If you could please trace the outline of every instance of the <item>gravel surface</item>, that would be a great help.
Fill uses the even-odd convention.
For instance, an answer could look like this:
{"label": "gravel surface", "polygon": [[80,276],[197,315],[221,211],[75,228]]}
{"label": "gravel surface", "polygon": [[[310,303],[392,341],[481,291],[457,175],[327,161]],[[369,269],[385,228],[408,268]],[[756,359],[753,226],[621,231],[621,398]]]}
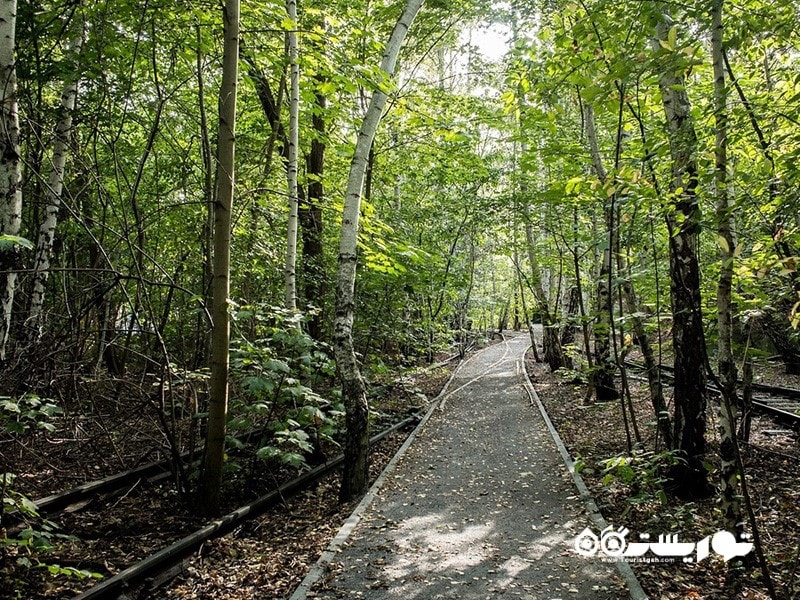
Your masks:
{"label": "gravel surface", "polygon": [[320,598],[465,598],[586,599],[620,599],[628,596],[614,565],[576,555],[573,549],[575,537],[591,523],[571,479],[540,416],[529,405],[519,364],[529,341],[526,335],[516,335],[479,353],[462,366],[451,385],[441,411],[437,410],[386,482],[345,545],[307,597]]}

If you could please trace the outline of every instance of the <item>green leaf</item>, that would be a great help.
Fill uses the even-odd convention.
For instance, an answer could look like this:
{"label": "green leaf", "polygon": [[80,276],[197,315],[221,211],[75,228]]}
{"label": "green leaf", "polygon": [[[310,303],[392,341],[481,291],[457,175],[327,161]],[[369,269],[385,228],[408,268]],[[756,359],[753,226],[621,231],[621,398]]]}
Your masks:
{"label": "green leaf", "polygon": [[271,359],[264,362],[264,368],[277,372],[288,373],[292,372],[289,366],[286,362],[281,360],[275,359]]}
{"label": "green leaf", "polygon": [[35,246],[31,241],[25,238],[18,236],[6,234],[2,234],[0,237],[0,252],[4,252],[13,250],[17,247],[22,247],[31,250],[33,250]]}
{"label": "green leaf", "polygon": [[675,49],[677,46],[677,27],[673,26],[670,30],[668,34],[668,41],[671,49]]}
{"label": "green leaf", "polygon": [[0,409],[7,412],[19,414],[21,411],[18,403],[13,401],[9,398],[4,398],[6,399],[0,400]]}
{"label": "green leaf", "polygon": [[269,394],[273,392],[276,386],[275,382],[271,379],[265,377],[253,376],[243,378],[242,385],[244,389],[254,395],[265,394]]}
{"label": "green leaf", "polygon": [[21,495],[20,496],[17,503],[21,511],[25,513],[30,516],[38,516],[38,507],[35,502],[34,502],[25,496]]}
{"label": "green leaf", "polygon": [[281,461],[288,465],[298,469],[302,468],[307,467],[307,463],[302,455],[295,453],[290,452],[282,454]]}
{"label": "green leaf", "polygon": [[264,460],[264,461],[280,457],[283,453],[280,449],[273,446],[266,446],[259,449],[256,453],[256,457],[260,460]]}

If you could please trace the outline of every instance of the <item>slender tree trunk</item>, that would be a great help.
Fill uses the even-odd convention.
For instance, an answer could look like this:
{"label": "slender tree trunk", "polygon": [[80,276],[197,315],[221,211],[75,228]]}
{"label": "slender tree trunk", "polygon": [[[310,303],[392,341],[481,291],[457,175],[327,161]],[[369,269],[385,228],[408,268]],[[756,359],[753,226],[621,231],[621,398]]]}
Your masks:
{"label": "slender tree trunk", "polygon": [[293,312],[297,307],[296,265],[297,259],[298,215],[298,155],[299,133],[299,75],[297,23],[297,0],[287,0],[287,9],[288,17],[291,22],[291,29],[287,34],[288,42],[290,73],[288,154],[287,169],[287,178],[289,202],[285,269],[285,307]]}
{"label": "slender tree trunk", "polygon": [[706,424],[706,395],[704,366],[707,362],[701,307],[700,280],[698,258],[698,241],[701,215],[696,192],[698,181],[696,157],[697,141],[689,100],[682,71],[675,70],[671,51],[661,47],[668,44],[669,27],[666,16],[670,9],[659,2],[654,7],[659,16],[653,45],[660,64],[659,83],[666,120],[672,166],[670,196],[674,199],[675,207],[667,213],[667,223],[669,231],[670,283],[673,322],[672,335],[675,364],[674,404],[675,408],[673,438],[674,448],[680,451],[684,461],[673,470],[672,479],[678,494],[689,497],[705,497],[711,493],[703,460],[706,448],[705,440]]}
{"label": "slender tree trunk", "polygon": [[51,168],[46,193],[47,204],[44,218],[39,231],[33,270],[33,286],[28,317],[26,325],[31,333],[30,339],[38,339],[41,334],[41,314],[43,309],[45,293],[45,286],[49,276],[50,264],[50,256],[52,252],[63,189],[67,151],[72,130],[72,119],[77,95],[78,79],[77,73],[78,63],[77,57],[80,52],[83,40],[82,24],[81,31],[73,43],[71,50],[73,57],[71,80],[66,81],[61,98],[61,105],[54,139]]}
{"label": "slender tree trunk", "polygon": [[239,0],[227,0],[223,9],[224,29],[224,45],[222,81],[219,98],[219,117],[217,163],[217,182],[214,227],[214,267],[212,321],[211,379],[209,386],[209,411],[203,476],[200,491],[201,509],[205,514],[212,515],[219,512],[227,417],[230,328],[228,312],[230,281],[231,214],[234,196],[235,170],[235,137],[239,42]]}
{"label": "slender tree trunk", "polygon": [[[338,373],[341,380],[346,412],[346,425],[345,460],[339,499],[345,501],[364,494],[368,486],[368,404],[364,382],[361,375],[353,344],[353,323],[355,307],[355,283],[356,275],[358,231],[361,197],[369,154],[387,97],[386,93],[380,89],[375,89],[359,132],[350,168],[341,225],[336,286],[336,308],[333,344]],[[423,0],[407,0],[402,14],[395,26],[385,49],[380,68],[390,78],[394,74],[400,49],[410,26],[422,4]]]}
{"label": "slender tree trunk", "polygon": [[528,331],[531,342],[532,351],[534,355],[534,359],[538,362],[534,327],[528,311],[527,301],[525,295],[525,289],[522,270],[520,264],[518,251],[516,245],[516,225],[514,228],[514,246],[513,261],[517,277],[520,299],[522,306],[523,318]]}
{"label": "slender tree trunk", "polygon": [[711,10],[712,44],[712,56],[714,79],[714,96],[716,141],[715,146],[715,186],[717,205],[717,230],[720,249],[720,272],[717,290],[718,366],[722,395],[719,414],[720,442],[720,480],[725,529],[733,533],[741,535],[743,528],[738,479],[739,473],[736,458],[736,413],[738,404],[736,388],[737,372],[732,349],[732,318],[731,299],[733,276],[733,254],[735,247],[731,209],[728,192],[727,135],[728,112],[723,49],[723,23],[722,10],[723,0],[713,0]]}
{"label": "slender tree trunk", "polygon": [[[21,224],[22,201],[17,84],[15,62],[15,36],[17,9],[17,0],[0,0],[0,235],[18,236]],[[16,270],[19,266],[19,245],[5,243],[0,250],[0,361],[5,360],[7,345],[9,341],[17,276]]]}
{"label": "slender tree trunk", "polygon": [[[599,402],[614,400],[619,397],[614,380],[614,365],[610,350],[611,321],[613,317],[613,296],[610,284],[612,265],[612,253],[615,246],[615,231],[613,213],[613,203],[610,198],[604,200],[605,204],[603,208],[608,238],[603,250],[597,284],[597,304],[594,331],[593,329],[595,346],[594,355],[595,367],[592,375],[596,397]],[[607,182],[608,177],[600,154],[595,123],[593,106],[587,102],[584,106],[584,121],[587,141],[595,173],[603,187]]]}
{"label": "slender tree trunk", "polygon": [[326,97],[318,91],[315,98],[316,106],[312,116],[312,126],[314,133],[306,163],[308,179],[306,201],[300,206],[299,217],[301,225],[303,253],[302,261],[303,296],[306,303],[314,306],[318,310],[308,319],[308,332],[314,339],[321,340],[323,334],[322,330],[324,319],[323,310],[326,287],[323,236],[324,169],[325,149],[325,120],[323,114],[327,104]]}
{"label": "slender tree trunk", "polygon": [[592,353],[590,351],[590,336],[588,322],[583,297],[584,293],[578,248],[578,216],[577,207],[573,207],[573,216],[574,246],[570,249],[573,259],[573,266],[575,277],[575,287],[578,299],[578,307],[581,320],[581,327],[583,343],[587,364],[590,374],[587,389],[584,398],[584,404],[591,404],[594,393],[594,378],[591,374],[594,370],[594,365]]}
{"label": "slender tree trunk", "polygon": [[529,207],[523,201],[523,215],[525,222],[526,243],[531,274],[531,287],[537,303],[537,308],[541,314],[543,329],[542,339],[544,358],[552,372],[564,366],[564,357],[560,342],[559,330],[554,313],[551,308],[542,283],[542,272],[537,258],[533,228]]}
{"label": "slender tree trunk", "polygon": [[211,348],[211,336],[208,329],[205,315],[209,314],[213,303],[212,292],[213,270],[214,196],[214,179],[212,147],[209,133],[205,95],[205,88],[201,29],[198,23],[196,30],[197,54],[196,58],[198,97],[198,106],[200,121],[200,131],[201,155],[203,166],[203,199],[205,207],[205,218],[202,228],[202,242],[204,253],[202,276],[202,291],[204,310],[198,313],[197,320],[197,333],[195,359],[195,364],[198,368],[209,360]]}
{"label": "slender tree trunk", "polygon": [[673,444],[672,435],[672,426],[667,405],[665,400],[658,366],[643,319],[637,315],[641,314],[641,307],[630,280],[626,277],[621,284],[621,292],[626,303],[634,334],[638,342],[644,361],[650,394],[651,402],[658,426],[659,431],[666,447],[671,448]]}
{"label": "slender tree trunk", "polygon": [[271,127],[271,134],[268,146],[268,153],[265,161],[267,165],[266,173],[269,174],[274,144],[275,140],[279,143],[280,155],[288,172],[288,149],[289,143],[288,136],[281,120],[280,108],[283,100],[282,93],[285,87],[284,82],[279,83],[277,98],[270,85],[266,73],[259,68],[254,58],[248,51],[244,50],[242,54],[242,59],[247,65],[247,74],[254,84],[263,112]]}

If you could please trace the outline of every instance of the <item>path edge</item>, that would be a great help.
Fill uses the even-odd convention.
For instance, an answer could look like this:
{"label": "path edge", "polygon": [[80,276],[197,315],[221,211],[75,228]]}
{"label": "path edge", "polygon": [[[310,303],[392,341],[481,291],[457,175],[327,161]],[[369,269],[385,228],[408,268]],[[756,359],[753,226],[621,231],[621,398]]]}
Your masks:
{"label": "path edge", "polygon": [[462,360],[453,371],[440,392],[431,402],[429,407],[423,417],[391,460],[386,466],[376,480],[345,522],[289,598],[289,600],[306,600],[308,592],[324,575],[328,567],[358,524],[375,497],[417,436],[436,410],[450,385],[459,370],[466,361]]}
{"label": "path edge", "polygon": [[[518,364],[524,376],[523,386],[528,394],[532,405],[535,403],[548,429],[555,444],[587,510],[594,525],[602,532],[608,525],[581,476],[574,468],[575,464],[558,432],[551,421],[547,412],[532,383],[526,367],[525,360],[529,347]],[[620,575],[625,581],[628,587],[631,600],[649,600],[629,563],[622,561],[614,561]]]}

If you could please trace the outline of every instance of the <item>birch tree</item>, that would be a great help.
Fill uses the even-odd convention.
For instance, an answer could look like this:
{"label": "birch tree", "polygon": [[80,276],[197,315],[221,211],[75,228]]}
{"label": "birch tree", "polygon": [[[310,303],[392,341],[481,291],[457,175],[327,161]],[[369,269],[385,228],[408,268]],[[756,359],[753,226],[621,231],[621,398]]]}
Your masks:
{"label": "birch tree", "polygon": [[217,164],[217,183],[214,219],[214,265],[212,318],[211,377],[209,387],[209,402],[203,477],[200,492],[201,509],[208,515],[219,513],[220,495],[225,449],[226,426],[228,407],[228,387],[230,328],[229,317],[231,218],[234,195],[235,171],[235,142],[239,44],[239,0],[227,0],[223,9],[224,27],[224,40],[222,80],[219,97],[219,114]]}
{"label": "birch tree", "polygon": [[522,208],[525,225],[526,247],[528,256],[530,272],[530,285],[536,301],[536,308],[541,314],[543,329],[543,349],[544,359],[553,372],[564,366],[565,362],[560,340],[556,314],[549,301],[547,293],[544,289],[542,271],[537,255],[536,243],[532,218],[528,204],[524,201]]}
{"label": "birch tree", "polygon": [[668,6],[655,2],[656,22],[653,44],[657,59],[659,82],[669,142],[671,165],[667,218],[669,234],[670,291],[673,317],[672,339],[675,356],[673,443],[675,449],[681,451],[683,461],[674,469],[673,476],[678,492],[686,496],[701,497],[710,494],[706,471],[702,459],[705,452],[706,412],[705,366],[707,361],[702,320],[698,247],[701,213],[697,195],[698,175],[697,158],[697,138],[688,95],[685,86],[684,68],[676,63],[680,55],[677,45],[677,29],[668,25]]}
{"label": "birch tree", "polygon": [[288,156],[287,167],[288,205],[289,203],[285,268],[285,307],[292,311],[297,309],[296,263],[297,259],[298,218],[298,155],[299,133],[299,75],[297,25],[297,0],[287,0],[287,11],[291,29],[287,33],[289,63],[290,70],[289,113],[289,131],[287,149]]}
{"label": "birch tree", "polygon": [[[616,245],[617,232],[614,223],[613,194],[612,197],[604,200],[604,216],[608,237],[603,249],[597,284],[597,315],[594,329],[595,351],[595,370],[592,376],[597,400],[601,402],[612,400],[619,397],[614,381],[614,369],[610,349],[611,320],[613,316],[612,306],[613,298],[610,282],[612,269],[612,253]],[[607,185],[608,176],[600,153],[595,122],[593,105],[588,101],[584,106],[583,114],[587,141],[594,171],[604,190]]]}
{"label": "birch tree", "polygon": [[73,57],[70,79],[66,81],[63,89],[53,145],[51,166],[46,191],[46,203],[45,216],[39,230],[33,269],[33,282],[31,299],[27,322],[28,330],[32,332],[31,339],[37,339],[41,334],[40,323],[45,294],[45,286],[49,276],[50,266],[50,256],[52,252],[59,211],[61,206],[66,160],[78,87],[77,60],[83,41],[83,31],[81,25],[81,31],[73,43],[70,52]]}
{"label": "birch tree", "polygon": [[732,316],[731,299],[733,275],[733,254],[735,246],[730,200],[728,192],[728,162],[727,158],[728,128],[727,94],[723,51],[723,0],[713,0],[711,8],[712,44],[712,57],[714,81],[715,147],[715,179],[717,232],[720,249],[720,271],[717,289],[718,363],[722,395],[719,414],[720,444],[720,478],[723,516],[726,529],[738,533],[742,532],[742,516],[738,481],[739,471],[736,459],[736,431],[735,414],[737,403],[736,385],[737,371],[732,349]]}
{"label": "birch tree", "polygon": [[14,299],[17,277],[19,244],[17,240],[21,224],[22,202],[18,104],[15,56],[17,0],[0,0],[0,128],[0,212],[0,236],[10,236],[0,239],[0,271],[2,275],[0,294],[0,360],[5,360],[7,344],[9,340]]}
{"label": "birch tree", "polygon": [[368,416],[369,409],[365,386],[353,345],[353,326],[355,306],[355,287],[359,222],[362,192],[371,147],[387,98],[386,88],[394,74],[402,44],[413,21],[423,4],[423,0],[407,0],[402,13],[391,34],[383,54],[380,69],[385,79],[372,95],[360,128],[352,158],[346,187],[339,243],[333,345],[338,374],[341,380],[346,412],[346,425],[345,460],[340,491],[340,500],[345,501],[364,494],[368,486],[368,453],[369,439]]}

